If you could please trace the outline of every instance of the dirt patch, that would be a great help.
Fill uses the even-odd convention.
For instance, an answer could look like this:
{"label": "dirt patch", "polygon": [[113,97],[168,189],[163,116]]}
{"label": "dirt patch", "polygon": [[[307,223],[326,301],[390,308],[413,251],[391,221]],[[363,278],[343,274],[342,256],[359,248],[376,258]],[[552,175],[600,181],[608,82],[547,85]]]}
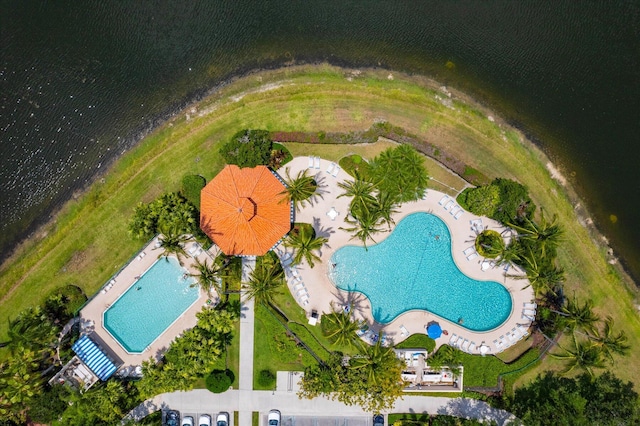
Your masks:
{"label": "dirt patch", "polygon": [[80,272],[87,269],[91,265],[93,261],[93,256],[90,254],[96,251],[94,249],[91,245],[83,250],[78,250],[74,252],[69,260],[62,269],[64,273],[65,272]]}

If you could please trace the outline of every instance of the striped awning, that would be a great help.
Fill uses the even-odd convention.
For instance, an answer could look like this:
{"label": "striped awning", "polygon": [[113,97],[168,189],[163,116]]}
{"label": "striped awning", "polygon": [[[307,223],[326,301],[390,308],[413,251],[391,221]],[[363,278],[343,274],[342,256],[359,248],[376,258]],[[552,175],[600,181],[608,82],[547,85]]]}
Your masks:
{"label": "striped awning", "polygon": [[75,342],[72,348],[73,350],[84,364],[101,380],[105,381],[117,370],[116,366],[96,344],[86,335]]}

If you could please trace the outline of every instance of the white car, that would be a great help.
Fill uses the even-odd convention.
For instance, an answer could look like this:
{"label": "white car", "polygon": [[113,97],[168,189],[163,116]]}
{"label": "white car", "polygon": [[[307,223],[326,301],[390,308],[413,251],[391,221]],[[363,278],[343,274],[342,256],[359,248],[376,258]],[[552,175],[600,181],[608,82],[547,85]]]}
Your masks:
{"label": "white car", "polygon": [[206,414],[199,416],[198,425],[201,426],[211,426],[211,416],[207,414]]}
{"label": "white car", "polygon": [[229,414],[226,412],[221,412],[217,415],[216,420],[216,426],[228,426],[229,424]]}
{"label": "white car", "polygon": [[274,409],[269,412],[268,417],[268,426],[280,426],[281,420],[281,414],[279,410]]}
{"label": "white car", "polygon": [[194,424],[194,420],[192,416],[185,416],[182,421],[182,426],[193,426]]}

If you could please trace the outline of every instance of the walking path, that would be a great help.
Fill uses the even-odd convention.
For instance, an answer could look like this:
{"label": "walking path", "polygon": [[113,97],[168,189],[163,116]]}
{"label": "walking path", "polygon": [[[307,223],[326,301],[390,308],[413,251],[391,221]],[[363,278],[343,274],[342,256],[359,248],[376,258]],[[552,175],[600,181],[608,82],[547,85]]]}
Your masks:
{"label": "walking path", "polygon": [[[247,298],[243,291],[242,298],[240,325],[240,348],[239,371],[239,391],[251,393],[253,386],[253,364],[254,342],[254,300]],[[242,260],[242,283],[245,284],[249,281],[251,274],[255,268],[256,259],[244,257]],[[239,412],[239,426],[252,426],[252,412],[246,404],[242,404],[242,408]]]}
{"label": "walking path", "polygon": [[[363,411],[361,407],[354,405],[349,406],[339,402],[319,397],[311,400],[299,399],[295,393],[284,390],[270,391],[233,390],[218,394],[213,394],[204,388],[185,392],[177,392],[162,394],[142,404],[130,413],[131,418],[138,420],[156,409],[173,409],[190,413],[217,413],[221,411],[239,411],[240,425],[243,424],[242,413],[248,413],[251,422],[251,413],[255,411],[265,414],[271,409],[279,409],[284,416],[318,416],[347,417],[360,416],[371,418],[371,413]],[[474,399],[414,396],[404,396],[402,400],[397,400],[393,412],[446,415],[483,420],[493,420],[499,425],[503,425],[516,418],[511,413],[491,407],[485,402]]]}

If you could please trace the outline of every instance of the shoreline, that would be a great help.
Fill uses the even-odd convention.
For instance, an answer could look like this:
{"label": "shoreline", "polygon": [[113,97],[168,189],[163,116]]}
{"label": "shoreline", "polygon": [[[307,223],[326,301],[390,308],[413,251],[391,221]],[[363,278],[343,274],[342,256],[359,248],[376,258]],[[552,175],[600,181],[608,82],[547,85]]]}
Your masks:
{"label": "shoreline", "polygon": [[[599,229],[598,224],[585,206],[584,202],[570,182],[562,173],[563,165],[553,162],[539,144],[514,123],[510,123],[484,102],[478,100],[454,87],[449,87],[426,75],[409,74],[380,67],[368,68],[348,68],[320,62],[318,63],[291,63],[284,66],[248,69],[228,77],[211,87],[200,91],[188,99],[151,120],[149,125],[132,131],[125,149],[103,162],[100,168],[92,178],[79,187],[70,191],[67,197],[55,205],[46,220],[34,222],[33,229],[27,229],[14,245],[7,255],[2,257],[0,263],[0,272],[20,257],[29,246],[45,239],[60,217],[73,203],[86,195],[95,184],[106,179],[120,159],[134,149],[146,138],[184,116],[188,121],[194,118],[191,114],[201,118],[215,111],[215,107],[210,106],[224,96],[224,91],[240,81],[256,76],[260,84],[235,95],[233,101],[237,102],[247,95],[272,90],[282,86],[286,81],[285,77],[288,72],[297,73],[308,68],[313,69],[328,67],[348,75],[358,76],[362,73],[388,74],[387,78],[392,80],[395,73],[404,79],[445,95],[445,99],[458,100],[481,111],[501,128],[514,131],[518,134],[521,144],[533,148],[546,164],[544,165],[554,180],[563,188],[568,199],[574,208],[580,224],[587,229],[595,245],[606,252],[607,262],[614,267],[626,283],[636,290],[640,289],[640,283],[635,280],[626,266],[623,258],[617,257],[605,233]],[[282,75],[278,82],[262,82],[264,74],[272,78],[272,75]],[[208,108],[200,108],[209,103]]]}
{"label": "shoreline", "polygon": [[[73,203],[81,199],[99,182],[103,182],[120,160],[138,146],[146,138],[183,117],[188,121],[195,118],[201,118],[216,111],[212,105],[225,96],[225,90],[231,88],[240,81],[249,79],[254,75],[260,83],[235,95],[233,100],[237,102],[247,95],[276,89],[286,82],[286,74],[303,72],[307,69],[316,69],[329,68],[347,75],[358,76],[363,73],[386,74],[388,79],[392,80],[394,75],[400,75],[403,79],[446,95],[444,99],[457,100],[478,109],[503,130],[507,129],[517,133],[521,144],[535,150],[553,179],[563,188],[568,199],[574,207],[580,224],[587,229],[593,242],[607,253],[607,260],[633,289],[640,289],[640,283],[636,282],[625,265],[624,259],[616,256],[605,233],[601,231],[573,186],[562,174],[562,165],[552,162],[541,146],[515,124],[508,121],[486,104],[455,88],[447,86],[428,76],[394,71],[379,67],[369,68],[347,68],[331,65],[325,62],[311,64],[307,63],[297,64],[291,63],[284,66],[248,69],[228,77],[210,88],[200,91],[193,96],[152,120],[150,125],[134,130],[128,139],[132,139],[122,151],[105,161],[93,177],[80,187],[72,190],[66,199],[57,203],[45,220],[34,223],[33,229],[27,229],[7,255],[2,258],[0,265],[0,271],[18,259],[32,245],[44,239],[56,224],[61,214],[70,208]],[[264,76],[273,77],[279,75],[278,82],[262,82]]]}
{"label": "shoreline", "polygon": [[[465,103],[457,97],[445,95],[437,84],[427,84],[427,79],[378,69],[366,71],[307,66],[260,73],[221,89],[212,96],[181,111],[106,170],[104,177],[64,206],[40,236],[48,234],[47,238],[25,242],[14,263],[2,265],[2,307],[9,319],[63,284],[75,283],[87,294],[94,294],[140,247],[140,241],[128,237],[127,224],[134,206],[140,201],[150,201],[162,193],[179,189],[182,174],[199,174],[210,180],[223,165],[217,150],[237,129],[252,123],[258,128],[340,133],[361,132],[382,119],[400,130],[397,137],[409,136],[429,149],[440,148],[442,153],[433,152],[433,157],[454,158],[462,165],[486,174],[489,179],[499,176],[515,179],[528,186],[535,203],[558,215],[571,238],[558,255],[567,272],[566,292],[582,298],[594,298],[599,316],[610,314],[629,334],[629,341],[634,347],[640,345],[640,322],[638,318],[638,293],[631,281],[616,271],[619,265],[609,265],[603,248],[576,215],[576,205],[570,198],[570,187],[566,188],[550,175],[548,158],[533,144],[526,141],[521,132],[506,125],[486,107]],[[363,146],[339,144],[291,144],[292,155],[317,155],[334,162],[353,153],[371,157],[382,148],[384,141]],[[454,193],[467,184],[431,157],[425,157],[425,162],[433,165],[432,174],[440,181],[454,185]],[[551,359],[528,373],[524,380],[543,370],[558,368]],[[627,363],[640,366],[640,354],[632,353]],[[627,371],[623,377],[634,382],[640,381]],[[6,325],[0,331],[0,335],[6,334]],[[452,103],[448,109],[442,99]],[[206,112],[199,118],[197,111]]]}

